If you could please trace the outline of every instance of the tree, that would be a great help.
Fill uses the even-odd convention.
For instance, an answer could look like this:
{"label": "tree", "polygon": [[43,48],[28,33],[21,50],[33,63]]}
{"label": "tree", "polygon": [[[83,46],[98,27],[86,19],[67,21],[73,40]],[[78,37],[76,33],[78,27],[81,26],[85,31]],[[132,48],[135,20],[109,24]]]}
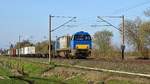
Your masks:
{"label": "tree", "polygon": [[141,43],[143,43],[143,46],[141,50],[141,54],[145,57],[143,58],[150,58],[148,56],[150,48],[150,22],[145,22],[140,26],[141,36]]}
{"label": "tree", "polygon": [[148,10],[147,8],[144,12],[145,16],[150,17],[150,7]]}
{"label": "tree", "polygon": [[0,56],[3,52],[2,47],[0,50]]}
{"label": "tree", "polygon": [[[49,52],[49,41],[45,40],[47,41],[38,42],[35,46],[36,48],[36,52],[42,54],[48,54]],[[54,51],[55,43],[56,42],[52,41],[52,46],[51,46],[53,53]]]}
{"label": "tree", "polygon": [[35,45],[36,49],[36,52],[41,54],[46,53],[48,53],[48,49],[49,43],[48,41],[42,41],[44,42],[39,42]]}
{"label": "tree", "polygon": [[94,43],[95,47],[98,51],[99,53],[103,54],[103,56],[107,55],[107,53],[108,53],[111,48],[112,50],[111,43],[111,39],[113,35],[113,33],[107,30],[102,30],[104,31],[99,31],[94,34]]}
{"label": "tree", "polygon": [[20,48],[25,47],[31,46],[35,45],[28,40],[23,40],[23,41],[19,43],[19,42],[16,43],[15,48],[19,48],[22,47]]}
{"label": "tree", "polygon": [[127,42],[129,45],[133,45],[135,49],[136,50],[141,53],[144,57],[145,50],[146,52],[149,45],[150,47],[150,22],[142,22],[142,20],[138,17],[134,20],[126,20],[125,23],[125,34]]}
{"label": "tree", "polygon": [[144,44],[142,45],[146,46],[150,46],[150,22],[144,22],[142,25],[141,23],[140,30],[142,34],[141,38],[142,38]]}
{"label": "tree", "polygon": [[135,20],[126,20],[125,23],[125,38],[126,40],[129,45],[133,45],[135,48],[136,49],[139,51],[140,51],[140,47],[142,46],[141,41],[140,35],[140,31],[138,30],[140,30],[141,20],[138,16]]}

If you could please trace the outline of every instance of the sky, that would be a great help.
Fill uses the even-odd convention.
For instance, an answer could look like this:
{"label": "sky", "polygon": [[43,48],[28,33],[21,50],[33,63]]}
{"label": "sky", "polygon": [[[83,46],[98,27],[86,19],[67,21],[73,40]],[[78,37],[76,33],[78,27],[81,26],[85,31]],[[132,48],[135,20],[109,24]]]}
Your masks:
{"label": "sky", "polygon": [[[19,41],[18,40],[19,35],[21,35],[21,40],[26,39],[28,39],[34,42],[40,41],[48,39],[48,17],[50,14],[54,16],[67,16],[76,17],[78,18],[71,22],[67,25],[73,26],[69,28],[69,27],[65,26],[52,33],[52,34],[53,39],[60,36],[68,34],[72,34],[76,32],[81,30],[89,32],[92,35],[97,31],[107,28],[105,27],[99,27],[91,28],[90,25],[99,24],[101,23],[96,22],[100,20],[99,19],[95,17],[100,16],[116,16],[125,15],[125,18],[129,19],[133,19],[137,16],[144,17],[143,11],[148,8],[150,7],[150,0],[0,0],[0,48],[8,48],[11,43],[14,44]],[[53,17],[52,20],[52,29],[56,28],[57,27],[67,21],[71,19],[72,18],[63,18]],[[115,29],[111,27],[108,29],[114,33],[114,37],[113,39],[117,42],[121,41],[120,40],[119,32]],[[113,19],[105,18],[108,20],[116,26],[117,26],[117,28],[120,23],[120,19]]]}

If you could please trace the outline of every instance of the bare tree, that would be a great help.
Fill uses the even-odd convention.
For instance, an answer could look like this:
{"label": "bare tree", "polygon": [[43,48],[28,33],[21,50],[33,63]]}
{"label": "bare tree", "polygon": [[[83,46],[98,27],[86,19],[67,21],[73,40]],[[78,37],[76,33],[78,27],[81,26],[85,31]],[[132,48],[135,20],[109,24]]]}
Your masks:
{"label": "bare tree", "polygon": [[142,22],[140,18],[138,17],[134,20],[126,20],[125,23],[125,30],[126,28],[125,33],[126,38],[124,39],[126,39],[128,44],[131,45],[133,45],[135,48],[136,49],[139,51],[140,51],[140,48],[142,44],[141,43],[140,33],[139,29],[140,31],[140,26]]}
{"label": "bare tree", "polygon": [[[44,54],[48,54],[49,50],[48,52],[49,48],[49,44],[47,40],[44,41],[40,42],[39,41],[36,45],[35,43],[36,51],[37,53]],[[52,40],[52,44],[51,49],[52,47],[52,52],[54,52],[55,44],[54,40],[53,42]]]}
{"label": "bare tree", "polygon": [[150,22],[145,22],[140,26],[141,36],[141,41],[143,44],[142,52],[141,53],[144,57],[145,58],[149,58],[148,55],[150,48]]}
{"label": "bare tree", "polygon": [[126,31],[125,32],[127,43],[134,46],[135,49],[139,51],[138,52],[144,56],[146,55],[144,55],[145,51],[147,51],[148,46],[150,46],[150,22],[142,22],[142,20],[138,17],[134,20],[126,20],[125,23],[125,27]]}
{"label": "bare tree", "polygon": [[105,30],[101,31],[99,31],[94,34],[94,43],[95,47],[98,51],[100,53],[104,56],[108,54],[106,53],[108,53],[111,48],[112,50],[111,43],[111,39],[113,35],[113,33],[109,31]]}
{"label": "bare tree", "polygon": [[150,8],[149,8],[144,11],[145,16],[150,17]]}
{"label": "bare tree", "polygon": [[28,40],[23,40],[23,41],[19,43],[19,42],[16,43],[15,48],[24,47],[32,46],[35,45]]}

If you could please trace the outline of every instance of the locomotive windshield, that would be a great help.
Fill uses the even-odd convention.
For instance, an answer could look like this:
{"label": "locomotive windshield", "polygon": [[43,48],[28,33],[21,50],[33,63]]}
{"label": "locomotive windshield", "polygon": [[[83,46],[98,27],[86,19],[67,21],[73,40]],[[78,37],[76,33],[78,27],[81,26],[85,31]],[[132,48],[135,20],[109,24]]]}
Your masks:
{"label": "locomotive windshield", "polygon": [[89,35],[75,35],[74,38],[74,40],[87,40],[85,41],[90,40],[91,40],[91,36]]}

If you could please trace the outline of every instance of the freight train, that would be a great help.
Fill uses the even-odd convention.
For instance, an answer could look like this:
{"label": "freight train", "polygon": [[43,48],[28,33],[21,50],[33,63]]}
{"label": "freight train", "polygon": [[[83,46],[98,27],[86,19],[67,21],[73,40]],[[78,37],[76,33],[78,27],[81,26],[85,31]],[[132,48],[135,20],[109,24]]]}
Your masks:
{"label": "freight train", "polygon": [[[71,58],[85,58],[91,55],[92,43],[92,39],[89,33],[88,32],[80,31],[81,32],[77,32],[71,36],[68,35],[57,38],[57,39],[53,45],[52,46],[52,52],[53,52],[52,56],[55,57]],[[30,46],[28,47],[24,47],[20,49],[17,49],[13,48],[9,50],[8,55],[14,56],[18,56],[20,52],[21,57],[22,56],[35,57],[48,57],[48,53],[42,54],[44,53],[40,54],[39,52],[36,52],[36,50],[34,46]]]}

